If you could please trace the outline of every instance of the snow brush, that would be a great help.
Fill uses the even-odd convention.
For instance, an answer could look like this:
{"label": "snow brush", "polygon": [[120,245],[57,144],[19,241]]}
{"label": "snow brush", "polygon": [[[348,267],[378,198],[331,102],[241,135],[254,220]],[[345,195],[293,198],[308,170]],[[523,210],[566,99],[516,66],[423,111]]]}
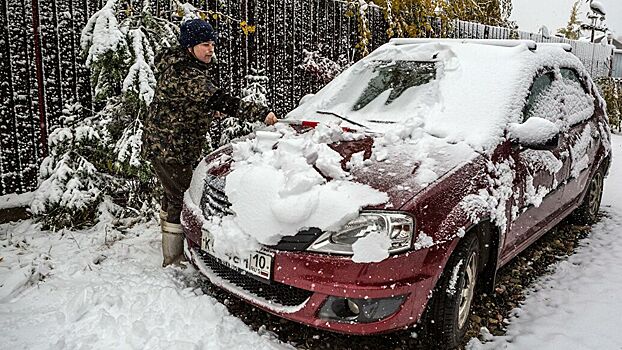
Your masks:
{"label": "snow brush", "polygon": [[[292,126],[298,126],[310,128],[314,129],[321,123],[316,121],[294,120],[278,120],[278,123],[281,123],[286,124]],[[357,129],[346,127],[341,127],[341,129],[345,132],[356,133],[354,132],[365,133],[368,131],[364,130]]]}

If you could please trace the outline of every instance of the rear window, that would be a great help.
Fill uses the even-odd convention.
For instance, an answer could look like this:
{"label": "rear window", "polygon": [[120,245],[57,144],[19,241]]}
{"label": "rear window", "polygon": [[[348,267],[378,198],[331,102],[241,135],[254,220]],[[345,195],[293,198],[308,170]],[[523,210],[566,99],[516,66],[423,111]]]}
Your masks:
{"label": "rear window", "polygon": [[370,63],[370,67],[376,75],[368,82],[367,86],[352,108],[355,112],[363,108],[380,95],[387,90],[392,90],[384,104],[388,105],[395,100],[405,91],[409,88],[426,84],[436,78],[436,64],[432,62],[404,61],[375,61]]}

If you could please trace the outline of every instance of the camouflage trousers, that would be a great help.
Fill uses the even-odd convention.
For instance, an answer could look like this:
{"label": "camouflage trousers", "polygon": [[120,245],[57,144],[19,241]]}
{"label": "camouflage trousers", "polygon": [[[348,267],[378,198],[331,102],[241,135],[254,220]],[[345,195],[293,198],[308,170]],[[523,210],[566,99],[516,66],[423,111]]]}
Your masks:
{"label": "camouflage trousers", "polygon": [[189,188],[193,172],[192,166],[188,164],[184,164],[170,161],[164,161],[157,159],[152,161],[152,165],[156,175],[162,186],[164,191],[161,203],[162,209],[167,212],[168,217],[166,222],[179,224],[183,202],[184,192]]}

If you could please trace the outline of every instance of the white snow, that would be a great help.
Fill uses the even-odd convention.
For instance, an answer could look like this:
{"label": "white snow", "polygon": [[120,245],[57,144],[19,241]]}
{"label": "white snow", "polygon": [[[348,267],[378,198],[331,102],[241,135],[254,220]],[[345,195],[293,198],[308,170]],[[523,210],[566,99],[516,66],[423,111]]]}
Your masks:
{"label": "white snow", "polygon": [[516,123],[511,123],[509,127],[510,137],[528,145],[539,144],[543,144],[552,139],[559,134],[560,130],[558,126],[549,120],[537,117],[532,117],[520,124]]}
{"label": "white snow", "polygon": [[[526,97],[534,77],[541,66],[556,67],[558,75],[560,65],[575,69],[581,73],[586,73],[577,58],[558,47],[542,46],[534,53],[525,46],[509,47],[450,42],[400,45],[386,44],[352,66],[317,93],[287,115],[290,119],[323,121],[336,120],[333,116],[316,113],[320,111],[329,111],[369,127],[372,131],[385,132],[394,129],[396,125],[414,118],[423,132],[450,142],[464,142],[477,150],[490,150],[503,139],[503,132],[508,122],[522,122],[522,102]],[[436,78],[422,85],[409,87],[392,102],[387,103],[392,88],[383,92],[360,110],[352,110],[359,98],[367,88],[369,82],[380,75],[379,70],[389,69],[398,62],[406,61],[432,62],[435,66]],[[588,103],[573,95],[567,97],[567,107],[572,113],[572,121],[583,118],[589,113]],[[579,93],[583,88],[577,83],[573,86]],[[560,82],[551,91],[551,97],[559,88]]]}
{"label": "white snow", "polygon": [[590,8],[596,11],[601,13],[598,14],[606,15],[606,11],[604,5],[599,1],[591,1],[590,4]]}
{"label": "white snow", "polygon": [[389,257],[389,249],[391,246],[391,240],[387,235],[377,231],[370,233],[364,237],[357,240],[352,246],[353,255],[352,260],[357,263],[366,263],[379,262]]}
{"label": "white snow", "polygon": [[127,44],[125,40],[124,35],[119,28],[119,24],[114,13],[114,8],[118,0],[108,0],[106,4],[89,19],[82,32],[80,43],[83,50],[88,49],[88,55],[86,61],[87,68],[92,63],[97,61],[105,54],[109,52],[113,52],[119,49],[127,50]]}
{"label": "white snow", "polygon": [[270,333],[263,331],[259,334],[251,330],[240,320],[230,315],[225,306],[202,292],[197,283],[198,273],[192,267],[184,271],[160,266],[161,261],[159,229],[154,223],[138,226],[123,235],[103,222],[91,230],[50,232],[41,230],[29,220],[0,226],[0,348],[5,349],[220,349],[287,349],[291,347],[276,341]]}
{"label": "white snow", "polygon": [[[110,228],[105,219],[91,230],[50,232],[41,230],[28,219],[21,223],[0,224],[0,348],[7,349],[91,348],[210,349],[274,349],[287,348],[266,332],[255,333],[226,311],[225,307],[200,291],[195,281],[199,274],[191,268],[185,272],[170,268],[162,269],[158,228],[153,223],[139,226],[124,234]],[[622,176],[622,160],[615,155],[622,154],[622,135],[612,135],[614,158],[609,177],[606,182],[602,209],[605,215],[592,229],[575,254],[552,267],[553,274],[543,277],[532,289],[524,304],[510,314],[507,336],[493,337],[483,329],[482,337],[487,343],[472,339],[467,349],[619,349],[622,345],[619,330],[622,301],[618,294],[622,287],[622,183],[615,180]]]}
{"label": "white snow", "polygon": [[[350,181],[350,176],[341,166],[342,156],[330,148],[327,144],[362,136],[345,132],[337,125],[321,125],[307,133],[299,135],[287,125],[279,124],[270,131],[257,131],[255,137],[234,143],[232,171],[226,177],[225,192],[235,214],[222,217],[211,217],[202,225],[214,235],[214,248],[217,255],[223,256],[229,253],[239,253],[260,248],[259,244],[274,245],[284,236],[294,235],[301,229],[315,227],[325,231],[335,231],[352,219],[356,218],[361,208],[386,202],[388,198],[387,194],[360,183]],[[186,206],[196,209],[198,202],[195,197],[192,203],[187,203],[191,196],[186,196]],[[205,169],[199,169],[194,176],[198,178],[205,176]],[[193,184],[201,182],[193,180]]]}
{"label": "white snow", "polygon": [[456,285],[458,280],[460,268],[464,262],[465,261],[461,259],[452,270],[452,276],[449,282],[448,289],[447,287],[446,293],[450,295],[454,295],[456,291]]}
{"label": "white snow", "polygon": [[493,337],[490,342],[485,343],[473,338],[466,348],[471,350],[494,349],[539,349],[543,350],[564,349],[622,349],[622,339],[619,334],[622,311],[622,300],[619,295],[622,288],[622,220],[622,183],[618,180],[622,175],[622,161],[619,157],[622,152],[622,135],[612,135],[612,150],[614,157],[609,176],[605,182],[605,189],[601,210],[605,213],[600,222],[593,226],[588,237],[583,240],[575,253],[565,260],[552,267],[552,274],[542,277],[531,289],[524,303],[510,314],[506,336]]}
{"label": "white snow", "polygon": [[5,209],[23,207],[29,206],[34,196],[34,192],[28,192],[21,194],[9,194],[0,196],[0,210]]}

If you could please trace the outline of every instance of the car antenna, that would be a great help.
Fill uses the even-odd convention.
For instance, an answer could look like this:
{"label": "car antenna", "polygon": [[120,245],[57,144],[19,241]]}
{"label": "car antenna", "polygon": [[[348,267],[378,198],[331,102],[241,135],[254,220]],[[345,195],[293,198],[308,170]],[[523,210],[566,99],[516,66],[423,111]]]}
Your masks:
{"label": "car antenna", "polygon": [[339,115],[333,112],[325,111],[316,111],[316,113],[321,114],[327,115],[331,115],[336,117],[342,120],[350,123],[357,126],[361,127],[365,129],[368,129],[368,127],[359,123],[353,121],[349,119]]}

